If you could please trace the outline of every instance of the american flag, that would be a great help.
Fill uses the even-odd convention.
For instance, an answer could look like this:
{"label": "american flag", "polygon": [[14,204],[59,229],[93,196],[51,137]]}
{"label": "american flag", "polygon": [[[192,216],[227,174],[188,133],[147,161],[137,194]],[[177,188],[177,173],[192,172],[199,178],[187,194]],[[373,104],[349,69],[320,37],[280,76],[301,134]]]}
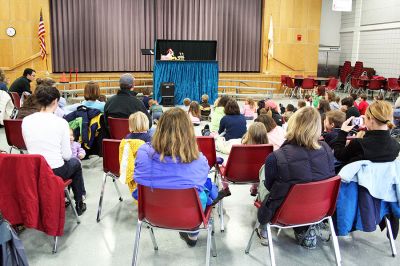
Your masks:
{"label": "american flag", "polygon": [[40,18],[38,30],[38,35],[40,47],[40,54],[42,59],[44,59],[46,56],[46,51],[45,34],[45,28],[42,13],[42,9],[40,12]]}

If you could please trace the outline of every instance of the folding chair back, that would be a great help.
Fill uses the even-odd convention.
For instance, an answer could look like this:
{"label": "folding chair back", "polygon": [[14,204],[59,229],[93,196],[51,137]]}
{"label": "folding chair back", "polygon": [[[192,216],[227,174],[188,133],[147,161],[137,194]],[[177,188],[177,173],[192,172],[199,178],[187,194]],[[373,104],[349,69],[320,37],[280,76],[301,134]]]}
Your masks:
{"label": "folding chair back", "polygon": [[159,189],[138,185],[139,196],[138,203],[138,218],[141,222],[144,220],[153,226],[157,227],[180,230],[192,230],[198,227],[203,223],[207,226],[208,219],[207,221],[202,209],[197,190],[195,188],[185,189]]}
{"label": "folding chair back", "polygon": [[336,202],[341,180],[339,176],[336,176],[325,180],[301,184],[293,185],[280,208],[278,210],[272,220],[272,224],[289,225],[297,225],[317,222],[325,217],[332,216],[336,207]]}
{"label": "folding chair back", "polygon": [[108,117],[107,119],[111,137],[112,139],[116,139],[120,140],[124,138],[129,132],[129,119],[125,118],[116,118]]}
{"label": "folding chair back", "polygon": [[334,78],[331,78],[329,81],[327,86],[326,89],[331,90],[336,90],[338,83],[338,79]]}
{"label": "folding chair back", "polygon": [[295,87],[294,83],[292,78],[288,76],[286,76],[286,86],[292,89],[296,88]]}
{"label": "folding chair back", "polygon": [[265,162],[268,155],[273,152],[273,146],[270,144],[266,144],[262,145],[233,145],[227,161],[224,173],[225,178],[229,181],[235,183],[255,183],[259,182],[259,171],[261,167]]}
{"label": "folding chair back", "polygon": [[26,150],[26,146],[23,138],[22,131],[22,119],[6,119],[3,121],[4,125],[7,142],[10,147],[11,147],[10,151],[11,153],[12,148],[19,149],[20,151],[22,150]]}
{"label": "folding chair back", "polygon": [[19,94],[16,92],[10,92],[11,96],[13,102],[15,107],[18,109],[20,109],[21,104],[20,103],[20,99],[21,101]]}
{"label": "folding chair back", "polygon": [[302,82],[302,86],[301,84],[302,89],[306,90],[310,90],[314,88],[315,82],[313,78],[304,78]]}
{"label": "folding chair back", "polygon": [[203,155],[207,158],[210,169],[211,168],[215,166],[217,161],[216,156],[216,152],[215,141],[213,137],[207,136],[197,136],[196,138],[199,150],[203,153]]}
{"label": "folding chair back", "polygon": [[110,172],[111,173],[117,177],[120,175],[119,172],[120,168],[119,159],[119,147],[121,140],[109,139],[103,139],[103,171],[106,173]]}

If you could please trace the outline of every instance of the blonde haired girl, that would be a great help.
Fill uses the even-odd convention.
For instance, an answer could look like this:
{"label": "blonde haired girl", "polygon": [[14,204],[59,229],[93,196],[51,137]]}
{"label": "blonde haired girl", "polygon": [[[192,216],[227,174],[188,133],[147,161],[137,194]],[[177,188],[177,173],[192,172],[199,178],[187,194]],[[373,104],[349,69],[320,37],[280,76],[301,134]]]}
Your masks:
{"label": "blonde haired girl", "polygon": [[130,133],[124,138],[127,139],[139,139],[144,141],[145,142],[150,142],[151,140],[151,136],[148,131],[149,131],[149,121],[147,116],[142,112],[138,112],[131,114],[129,117],[129,129]]}

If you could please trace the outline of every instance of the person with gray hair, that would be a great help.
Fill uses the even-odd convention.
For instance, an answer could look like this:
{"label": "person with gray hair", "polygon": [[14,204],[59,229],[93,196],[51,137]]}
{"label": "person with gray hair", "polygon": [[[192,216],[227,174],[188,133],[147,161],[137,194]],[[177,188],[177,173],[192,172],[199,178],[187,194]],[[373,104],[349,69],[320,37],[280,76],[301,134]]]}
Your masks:
{"label": "person with gray hair", "polygon": [[105,119],[106,124],[108,125],[107,121],[108,117],[119,118],[129,118],[130,115],[139,111],[147,115],[149,119],[149,127],[152,127],[151,119],[142,101],[136,98],[136,94],[133,90],[134,86],[134,77],[128,73],[124,73],[120,78],[119,85],[120,83],[120,90],[106,102],[104,109]]}

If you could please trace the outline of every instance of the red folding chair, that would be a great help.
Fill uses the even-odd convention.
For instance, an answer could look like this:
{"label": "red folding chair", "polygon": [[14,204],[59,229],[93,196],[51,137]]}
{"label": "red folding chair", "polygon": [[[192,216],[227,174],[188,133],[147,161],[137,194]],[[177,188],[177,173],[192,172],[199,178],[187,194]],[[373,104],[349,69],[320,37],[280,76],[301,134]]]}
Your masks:
{"label": "red folding chair", "polygon": [[130,132],[129,129],[129,119],[125,118],[116,118],[108,117],[107,119],[110,132],[110,135],[112,139],[116,139],[120,140],[124,138]]}
{"label": "red folding chair", "polygon": [[334,78],[331,78],[329,81],[327,87],[326,85],[326,90],[336,91],[335,90],[337,89],[338,83],[339,82],[338,79]]}
{"label": "red folding chair", "polygon": [[[268,155],[273,152],[273,145],[269,144],[264,144],[262,145],[233,145],[227,160],[226,166],[220,166],[221,179],[225,182],[233,184],[259,184],[259,169],[263,166]],[[224,232],[223,200],[220,200],[218,204],[219,215],[221,223],[220,228],[221,232]]]}
{"label": "red folding chair", "polygon": [[315,82],[313,78],[304,78],[300,89],[300,98],[302,98],[302,90],[307,91],[311,91],[311,94],[314,90],[315,86]]}
{"label": "red folding chair", "polygon": [[282,89],[284,90],[283,95],[284,96],[285,96],[288,89],[286,82],[286,77],[288,77],[288,75],[281,75],[280,82],[281,80],[281,91]]}
{"label": "red folding chair", "polygon": [[378,91],[378,95],[382,95],[383,97],[383,80],[375,79],[371,79],[369,82],[367,89],[372,92],[372,97],[374,91]]}
{"label": "red folding chair", "polygon": [[215,172],[215,179],[216,179],[219,169],[218,160],[221,160],[221,158],[217,158],[216,153],[215,140],[213,137],[207,136],[197,136],[196,138],[198,147],[199,149],[203,154],[206,158],[208,162],[210,168],[210,172]]}
{"label": "red folding chair", "polygon": [[297,88],[294,83],[292,78],[288,76],[286,76],[286,84],[287,88],[289,91],[288,95],[290,96],[288,97],[292,97],[296,95],[296,90]]}
{"label": "red folding chair", "polygon": [[396,94],[397,96],[400,92],[400,86],[397,78],[388,78],[387,81],[387,86],[389,93],[390,91],[390,96],[395,103],[396,99],[394,96]]}
{"label": "red folding chair", "polygon": [[211,215],[212,207],[208,206],[204,212],[203,212],[201,203],[199,199],[197,189],[193,188],[187,189],[164,189],[152,188],[138,185],[139,200],[138,201],[138,217],[132,265],[137,265],[140,238],[142,223],[145,223],[149,229],[154,248],[154,250],[158,250],[158,246],[154,235],[153,228],[158,228],[172,230],[189,233],[196,233],[202,231],[208,231],[207,240],[206,265],[210,265],[210,254],[212,250],[213,257],[216,257],[216,247],[213,232],[214,221]]}
{"label": "red folding chair", "polygon": [[102,145],[103,153],[103,166],[104,176],[99,202],[96,221],[100,223],[100,219],[101,213],[104,193],[107,177],[111,177],[116,190],[119,196],[119,201],[123,201],[123,199],[119,189],[116,183],[116,179],[118,179],[120,174],[119,172],[120,168],[119,159],[119,146],[121,141],[119,140],[107,139],[103,139]]}
{"label": "red folding chair", "polygon": [[21,99],[20,98],[19,94],[16,92],[10,92],[11,96],[13,102],[15,107],[19,110],[21,105],[20,102]]}
{"label": "red folding chair", "polygon": [[[328,220],[334,247],[336,262],[339,266],[341,262],[341,258],[338,241],[331,217],[335,211],[338,194],[341,180],[339,175],[325,180],[301,184],[297,184],[292,186],[284,201],[275,214],[271,222],[266,224],[267,230],[271,265],[276,265],[273,249],[273,245],[271,227],[275,227],[281,229],[285,229],[304,226],[315,225],[320,223],[325,220]],[[258,220],[254,228],[247,246],[245,253],[248,254],[251,246],[254,233],[260,225]],[[260,205],[255,204],[257,208]]]}
{"label": "red folding chair", "polygon": [[10,147],[9,153],[11,153],[12,149],[16,149],[19,150],[20,154],[23,154],[23,151],[27,151],[26,146],[23,138],[22,131],[22,119],[4,119],[4,125],[7,142]]}

